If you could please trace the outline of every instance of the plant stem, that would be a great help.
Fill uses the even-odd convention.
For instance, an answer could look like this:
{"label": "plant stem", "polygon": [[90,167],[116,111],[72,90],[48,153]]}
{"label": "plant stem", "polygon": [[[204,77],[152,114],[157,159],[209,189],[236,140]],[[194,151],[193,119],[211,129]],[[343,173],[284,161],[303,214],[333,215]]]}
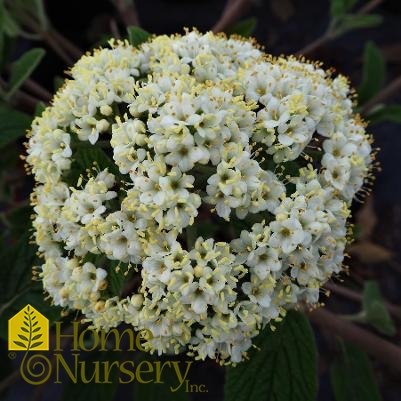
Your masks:
{"label": "plant stem", "polygon": [[28,90],[33,94],[41,98],[43,101],[48,102],[52,99],[52,94],[46,89],[40,85],[35,81],[31,79],[27,79],[22,85],[24,87]]}
{"label": "plant stem", "polygon": [[14,104],[23,111],[27,112],[27,113],[31,114],[36,110],[36,106],[40,101],[40,100],[22,91],[17,91],[14,95]]}
{"label": "plant stem", "polygon": [[110,29],[112,34],[114,38],[119,39],[121,39],[121,36],[119,30],[118,31],[118,26],[115,19],[113,17],[110,21]]}
{"label": "plant stem", "polygon": [[317,49],[321,47],[331,40],[330,36],[326,31],[323,35],[314,40],[306,46],[296,53],[296,55],[301,56],[306,56],[304,55],[312,54]]}
{"label": "plant stem", "polygon": [[69,55],[75,59],[78,59],[82,57],[83,53],[80,49],[67,38],[61,34],[61,33],[54,29],[51,29],[49,32],[53,37],[69,54]]}
{"label": "plant stem", "polygon": [[71,66],[75,63],[72,57],[61,47],[59,42],[55,39],[53,35],[48,32],[43,32],[42,34],[44,40],[55,53],[68,65]]}
{"label": "plant stem", "polygon": [[380,337],[365,330],[352,323],[340,318],[326,309],[321,308],[310,313],[309,317],[312,322],[323,329],[325,329],[349,342],[354,344],[375,358],[396,371],[401,374],[401,348],[390,342],[385,340]]}
{"label": "plant stem", "polygon": [[81,50],[76,47],[71,41],[66,38],[56,30],[52,28],[45,30],[36,20],[29,16],[25,16],[23,23],[31,30],[35,33],[40,35],[42,39],[46,42],[59,57],[69,65],[74,65],[74,59],[79,59],[82,55]]}
{"label": "plant stem", "polygon": [[[326,44],[334,38],[334,36],[330,34],[330,28],[325,33],[297,52],[296,55],[300,56],[304,56],[309,55],[315,52],[319,48],[320,48]],[[355,15],[356,14],[360,15],[369,13],[371,11],[381,4],[385,0],[371,0],[366,4],[356,11]]]}
{"label": "plant stem", "polygon": [[[32,113],[35,111],[37,103],[41,100],[39,99],[34,97],[20,90],[17,90],[13,96],[12,100],[12,104],[13,104],[23,111],[30,113]],[[4,89],[7,85],[5,81],[0,77],[0,88]]]}
{"label": "plant stem", "polygon": [[251,3],[250,0],[228,0],[222,14],[217,22],[213,27],[212,30],[214,33],[221,32],[225,31],[225,29],[237,21],[244,13],[250,6]]}
{"label": "plant stem", "polygon": [[127,28],[128,27],[133,25],[136,26],[140,26],[140,23],[137,11],[133,0],[111,0],[118,12],[121,19]]}
{"label": "plant stem", "polygon": [[385,0],[371,0],[371,1],[367,3],[359,9],[359,14],[366,14],[370,12],[381,4]]}
{"label": "plant stem", "polygon": [[[361,294],[346,287],[332,283],[326,283],[324,287],[336,294],[357,302],[362,302],[362,294]],[[389,312],[397,319],[401,320],[401,307],[398,306],[385,301],[385,304]]]}
{"label": "plant stem", "polygon": [[374,106],[385,101],[386,100],[396,94],[401,90],[401,76],[399,76],[391,82],[383,89],[372,98],[363,106],[362,111],[365,115],[370,111],[371,111]]}

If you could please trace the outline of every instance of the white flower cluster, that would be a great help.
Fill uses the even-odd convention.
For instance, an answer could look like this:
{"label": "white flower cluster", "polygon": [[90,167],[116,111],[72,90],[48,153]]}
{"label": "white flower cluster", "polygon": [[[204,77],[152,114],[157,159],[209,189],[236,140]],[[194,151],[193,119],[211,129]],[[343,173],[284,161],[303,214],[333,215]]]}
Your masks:
{"label": "white flower cluster", "polygon": [[45,289],[56,305],[82,311],[94,327],[108,329],[126,321],[136,329],[149,329],[155,337],[146,346],[157,353],[186,351],[198,358],[212,358],[234,362],[241,361],[261,328],[280,320],[288,309],[318,302],[320,288],[332,275],[341,272],[346,239],[350,202],[368,175],[372,160],[370,141],[358,116],[353,114],[350,89],[344,76],[333,77],[318,66],[291,58],[274,58],[262,53],[252,41],[193,31],[181,36],[158,36],[134,49],[126,42],[112,42],[110,47],[82,57],[70,71],[71,77],[59,91],[50,106],[34,121],[27,146],[27,161],[37,183],[33,193],[35,240],[44,259],[41,275]]}

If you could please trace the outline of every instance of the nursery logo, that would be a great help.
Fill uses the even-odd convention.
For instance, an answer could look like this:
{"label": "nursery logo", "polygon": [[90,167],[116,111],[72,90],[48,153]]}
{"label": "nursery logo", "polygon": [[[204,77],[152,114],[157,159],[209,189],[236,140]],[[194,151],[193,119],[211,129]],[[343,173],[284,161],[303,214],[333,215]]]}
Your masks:
{"label": "nursery logo", "polygon": [[[124,384],[136,381],[140,383],[167,384],[164,380],[165,372],[170,371],[169,376],[174,377],[174,383],[168,383],[171,392],[175,392],[181,388],[186,392],[208,392],[204,384],[192,384],[187,377],[193,361],[153,361],[142,360],[138,363],[130,359],[121,361],[91,361],[84,357],[90,352],[124,351],[121,347],[122,337],[129,343],[126,351],[145,351],[142,342],[153,339],[153,333],[145,329],[138,333],[129,327],[121,332],[114,328],[107,331],[88,328],[80,331],[80,322],[71,322],[73,331],[67,333],[62,331],[62,322],[55,322],[55,346],[50,350],[49,343],[49,320],[29,304],[10,319],[8,323],[8,338],[9,358],[14,360],[17,356],[16,351],[25,351],[20,366],[20,372],[23,379],[28,383],[34,385],[41,385],[50,379],[56,384],[61,384],[66,376],[74,383],[81,381],[85,383],[111,383],[111,371],[118,371],[118,383]],[[69,344],[67,349],[69,356],[68,363],[63,355],[65,339],[69,339]],[[34,351],[51,351],[51,356],[48,352],[43,354]],[[85,340],[89,336],[93,340],[89,343]],[[92,372],[88,375],[88,368]]]}
{"label": "nursery logo", "polygon": [[10,351],[49,350],[49,322],[47,318],[30,305],[29,304],[24,308],[22,309],[9,320],[8,325],[8,348]]}

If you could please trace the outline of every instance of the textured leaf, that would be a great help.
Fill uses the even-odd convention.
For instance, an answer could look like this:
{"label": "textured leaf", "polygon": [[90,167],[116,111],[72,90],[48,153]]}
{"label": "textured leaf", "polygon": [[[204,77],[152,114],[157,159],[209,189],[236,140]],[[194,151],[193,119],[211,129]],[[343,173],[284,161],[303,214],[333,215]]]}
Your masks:
{"label": "textured leaf", "polygon": [[379,331],[384,334],[391,336],[396,335],[396,329],[393,321],[387,309],[382,296],[380,290],[378,283],[374,281],[366,281],[365,283],[364,290],[362,296],[362,303],[363,309],[366,315],[366,320]]}
{"label": "textured leaf", "polygon": [[24,136],[31,123],[32,119],[31,117],[24,113],[4,107],[5,106],[0,106],[0,149],[20,138]]}
{"label": "textured leaf", "polygon": [[44,57],[45,53],[44,49],[38,48],[34,48],[23,54],[20,59],[19,59],[12,64],[10,77],[9,88],[7,94],[7,98],[11,98],[16,91],[22,84],[32,73],[36,68],[42,59]]}
{"label": "textured leaf", "polygon": [[386,67],[384,59],[380,50],[373,42],[368,42],[365,46],[363,58],[363,64],[362,81],[358,90],[359,98],[359,103],[362,104],[370,99],[382,88],[385,81]]}
{"label": "textured leaf", "polygon": [[137,26],[131,26],[127,28],[128,35],[130,44],[135,47],[137,47],[141,44],[147,41],[151,34],[143,29]]}
{"label": "textured leaf", "polygon": [[27,345],[22,343],[22,342],[17,341],[13,341],[15,344],[26,349],[27,347]]}
{"label": "textured leaf", "polygon": [[332,365],[330,371],[331,382],[334,392],[336,401],[381,401],[381,397],[379,393],[372,368],[367,354],[357,348],[344,343],[342,353],[335,361]]}
{"label": "textured leaf", "polygon": [[42,342],[38,342],[31,344],[30,348],[33,349],[31,348],[35,348],[41,345],[42,344],[44,343]]}
{"label": "textured leaf", "polygon": [[382,105],[375,108],[371,111],[367,118],[371,123],[374,123],[384,121],[389,121],[401,124],[401,105],[395,104],[393,105],[385,105],[387,106]]}
{"label": "textured leaf", "polygon": [[255,18],[251,18],[244,20],[237,23],[231,27],[227,29],[227,34],[236,34],[244,37],[248,37],[252,35],[255,30],[257,26],[257,19]]}
{"label": "textured leaf", "polygon": [[317,384],[317,357],[314,339],[312,330],[306,317],[298,312],[290,311],[284,321],[274,333],[268,327],[253,341],[260,351],[252,351],[249,360],[240,364],[234,368],[227,368],[226,372],[225,395],[225,401],[246,401],[250,400],[267,401],[312,401],[316,398]]}

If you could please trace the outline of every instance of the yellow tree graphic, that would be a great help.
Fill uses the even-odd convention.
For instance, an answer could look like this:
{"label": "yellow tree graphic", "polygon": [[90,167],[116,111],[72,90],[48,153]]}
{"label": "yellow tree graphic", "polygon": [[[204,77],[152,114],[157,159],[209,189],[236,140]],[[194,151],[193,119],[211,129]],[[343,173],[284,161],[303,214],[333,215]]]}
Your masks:
{"label": "yellow tree graphic", "polygon": [[30,305],[28,305],[9,320],[9,350],[23,350],[27,351],[32,350],[49,350],[48,321],[43,315]]}
{"label": "yellow tree graphic", "polygon": [[38,322],[39,323],[36,315],[33,309],[32,311],[29,304],[26,311],[24,311],[24,319],[23,323],[26,327],[22,326],[20,329],[27,335],[22,334],[18,334],[18,337],[24,342],[18,341],[12,341],[17,345],[23,347],[28,350],[35,348],[43,344],[43,341],[33,342],[38,340],[43,336],[40,332],[42,327],[38,326]]}

